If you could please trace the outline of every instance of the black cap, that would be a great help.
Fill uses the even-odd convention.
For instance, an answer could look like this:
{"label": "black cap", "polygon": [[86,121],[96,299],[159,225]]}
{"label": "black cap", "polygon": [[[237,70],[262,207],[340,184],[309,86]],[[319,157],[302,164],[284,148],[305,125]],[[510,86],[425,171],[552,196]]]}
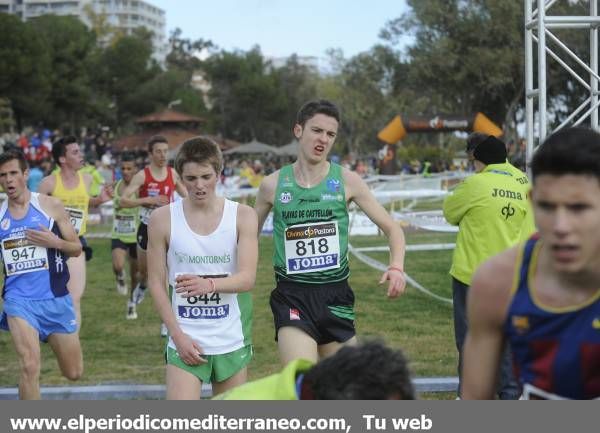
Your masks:
{"label": "black cap", "polygon": [[507,152],[505,143],[494,136],[490,136],[473,148],[473,158],[487,165],[489,164],[504,163],[507,157]]}
{"label": "black cap", "polygon": [[477,146],[491,136],[488,134],[483,133],[479,132],[472,132],[467,138],[467,142],[466,140],[467,145],[466,150],[467,153],[472,152]]}

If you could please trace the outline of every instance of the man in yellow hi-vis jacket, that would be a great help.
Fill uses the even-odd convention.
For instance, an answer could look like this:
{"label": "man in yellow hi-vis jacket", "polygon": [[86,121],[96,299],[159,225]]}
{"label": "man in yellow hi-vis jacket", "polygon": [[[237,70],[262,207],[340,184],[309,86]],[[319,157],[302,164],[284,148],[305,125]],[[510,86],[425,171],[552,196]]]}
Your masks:
{"label": "man in yellow hi-vis jacket", "polygon": [[[444,202],[443,210],[445,219],[451,224],[460,226],[454,252],[451,270],[453,294],[455,338],[459,356],[459,383],[461,378],[462,360],[462,348],[467,330],[466,299],[472,276],[479,265],[488,258],[527,238],[535,229],[528,194],[530,186],[527,175],[508,163],[505,143],[493,136],[479,133],[472,133],[467,140],[467,153],[474,163],[476,174],[466,178]],[[498,389],[498,396],[502,399],[517,399],[520,393],[512,375],[509,356],[505,353]]]}

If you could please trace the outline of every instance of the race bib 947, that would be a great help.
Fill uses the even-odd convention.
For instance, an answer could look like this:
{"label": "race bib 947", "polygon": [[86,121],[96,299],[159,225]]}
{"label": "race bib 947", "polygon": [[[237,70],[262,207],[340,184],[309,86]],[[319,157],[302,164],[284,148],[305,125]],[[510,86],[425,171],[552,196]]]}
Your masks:
{"label": "race bib 947", "polygon": [[47,248],[33,245],[24,237],[5,238],[2,242],[2,255],[7,276],[39,271],[48,269],[48,261]]}

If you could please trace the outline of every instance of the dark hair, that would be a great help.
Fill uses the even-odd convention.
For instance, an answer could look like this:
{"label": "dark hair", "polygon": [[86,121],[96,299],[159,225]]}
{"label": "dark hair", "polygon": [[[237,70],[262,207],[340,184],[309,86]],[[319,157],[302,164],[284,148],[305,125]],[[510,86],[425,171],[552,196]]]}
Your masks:
{"label": "dark hair", "polygon": [[223,165],[223,157],[219,146],[210,138],[206,136],[198,136],[186,140],[181,146],[176,156],[174,165],[176,170],[179,175],[182,175],[183,165],[188,162],[194,162],[200,164],[208,163],[213,167],[217,175],[220,175]]}
{"label": "dark hair", "polygon": [[61,138],[55,141],[52,146],[52,156],[56,164],[60,166],[59,159],[60,157],[64,157],[66,154],[66,147],[70,144],[77,143],[77,137],[70,135]]}
{"label": "dark hair", "polygon": [[356,399],[377,400],[381,399],[396,398],[406,400],[415,399],[415,394],[406,360],[401,350],[394,350],[377,341],[372,341],[356,346],[344,346],[332,356],[321,361],[306,373],[304,379],[305,384],[311,389],[314,398],[323,400]]}
{"label": "dark hair", "polygon": [[158,143],[164,143],[168,144],[168,141],[164,136],[160,135],[155,135],[151,137],[150,138],[147,143],[149,153],[152,153],[155,144]]}
{"label": "dark hair", "polygon": [[595,176],[600,182],[600,134],[590,129],[579,127],[563,129],[549,136],[535,152],[531,163],[532,181],[535,182],[536,177],[545,174],[560,176],[570,174]]}
{"label": "dark hair", "polygon": [[296,118],[296,123],[303,127],[307,121],[317,114],[323,114],[335,118],[338,123],[340,123],[340,112],[337,106],[328,100],[321,99],[319,100],[313,100],[305,103],[298,112]]}
{"label": "dark hair", "polygon": [[130,152],[126,152],[121,155],[121,162],[135,162],[136,158],[134,154]]}
{"label": "dark hair", "polygon": [[28,169],[28,164],[24,154],[20,149],[10,149],[0,154],[0,166],[8,162],[13,160],[17,160],[20,168],[22,172]]}

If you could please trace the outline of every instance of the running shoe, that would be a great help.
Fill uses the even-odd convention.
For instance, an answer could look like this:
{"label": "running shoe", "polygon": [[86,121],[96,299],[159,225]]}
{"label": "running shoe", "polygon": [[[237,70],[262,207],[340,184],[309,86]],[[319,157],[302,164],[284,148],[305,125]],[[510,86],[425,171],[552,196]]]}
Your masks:
{"label": "running shoe", "polygon": [[128,302],[126,318],[128,320],[133,320],[137,319],[137,317],[136,304],[132,302]]}
{"label": "running shoe", "polygon": [[125,273],[123,272],[117,276],[117,284],[116,288],[118,293],[121,295],[127,295],[128,291],[128,289],[127,285],[125,281]]}
{"label": "running shoe", "polygon": [[143,287],[139,285],[141,284],[137,284],[133,291],[132,295],[132,299],[135,304],[138,305],[143,301],[146,293],[146,287]]}

